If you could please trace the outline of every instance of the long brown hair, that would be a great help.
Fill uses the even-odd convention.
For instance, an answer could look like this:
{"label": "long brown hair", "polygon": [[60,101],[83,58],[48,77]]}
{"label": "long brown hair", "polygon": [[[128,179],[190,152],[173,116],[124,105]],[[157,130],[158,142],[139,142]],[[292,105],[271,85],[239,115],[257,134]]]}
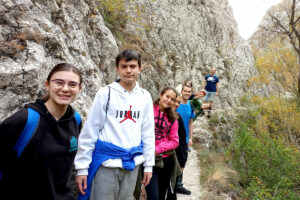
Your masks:
{"label": "long brown hair", "polygon": [[[176,113],[174,112],[176,111],[173,111],[172,107],[167,108],[165,109],[165,113],[167,113],[167,117],[169,122],[172,122],[178,118]],[[176,93],[176,99],[178,95],[178,94],[174,88],[167,86],[165,87],[164,87],[160,93],[160,96],[164,95],[167,91],[171,90],[174,91],[175,95]],[[159,105],[160,97],[158,97],[154,102],[155,105]]]}
{"label": "long brown hair", "polygon": [[[49,84],[51,80],[51,77],[56,73],[62,71],[71,71],[78,75],[80,79],[80,84],[82,84],[82,78],[81,73],[78,68],[71,64],[67,63],[62,63],[58,64],[52,69],[47,77],[47,79],[46,79]],[[48,100],[50,97],[48,93],[46,95],[41,98],[45,101],[49,101]]]}

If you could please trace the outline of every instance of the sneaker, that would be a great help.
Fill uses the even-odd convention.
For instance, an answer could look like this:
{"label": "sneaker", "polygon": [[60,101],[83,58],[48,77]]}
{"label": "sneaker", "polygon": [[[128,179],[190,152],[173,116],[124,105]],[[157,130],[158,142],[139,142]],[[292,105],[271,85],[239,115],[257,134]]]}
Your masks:
{"label": "sneaker", "polygon": [[181,188],[177,188],[176,191],[178,193],[186,195],[190,195],[191,193],[191,191],[183,187],[179,187]]}
{"label": "sneaker", "polygon": [[207,116],[207,118],[210,118],[211,116],[211,111],[209,109]]}

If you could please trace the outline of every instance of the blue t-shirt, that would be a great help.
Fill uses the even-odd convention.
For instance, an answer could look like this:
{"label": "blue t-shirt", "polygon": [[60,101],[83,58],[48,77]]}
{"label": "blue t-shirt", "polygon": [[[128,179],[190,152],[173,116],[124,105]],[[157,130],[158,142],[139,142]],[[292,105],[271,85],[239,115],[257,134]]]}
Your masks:
{"label": "blue t-shirt", "polygon": [[195,115],[193,111],[190,103],[186,103],[188,104],[180,104],[180,105],[177,109],[176,111],[179,113],[183,121],[185,127],[186,133],[186,141],[188,144],[189,136],[189,123],[190,119],[192,119]]}
{"label": "blue t-shirt", "polygon": [[205,75],[205,79],[207,83],[205,89],[206,91],[211,92],[216,92],[216,83],[220,82],[219,81],[218,77],[216,76],[207,75],[206,77]]}

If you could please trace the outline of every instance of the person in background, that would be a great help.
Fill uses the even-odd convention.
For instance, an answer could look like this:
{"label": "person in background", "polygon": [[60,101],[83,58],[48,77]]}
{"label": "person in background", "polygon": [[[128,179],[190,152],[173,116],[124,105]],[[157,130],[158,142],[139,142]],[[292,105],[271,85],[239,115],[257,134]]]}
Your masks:
{"label": "person in background", "polygon": [[75,159],[75,168],[77,171],[76,181],[78,189],[80,193],[78,199],[83,200],[87,199],[94,200],[110,199],[115,200],[130,200],[132,196],[136,183],[139,165],[143,163],[144,169],[144,174],[142,182],[145,186],[149,184],[152,176],[152,168],[154,164],[155,139],[154,128],[154,116],[152,99],[150,93],[140,87],[137,81],[139,73],[141,72],[141,55],[133,50],[123,50],[116,58],[116,69],[120,78],[119,80],[99,89],[95,97],[87,118],[80,135],[78,152]]}
{"label": "person in background", "polygon": [[153,176],[148,186],[146,186],[147,200],[164,200],[166,195],[167,190],[169,186],[173,169],[175,164],[174,160],[175,152],[174,150],[178,147],[178,127],[177,116],[172,107],[173,104],[177,97],[177,93],[176,90],[170,87],[164,87],[160,93],[159,98],[155,100],[153,105],[154,109],[155,135],[155,148],[156,162],[155,166],[153,170]]}
{"label": "person in background", "polygon": [[[69,182],[71,174],[73,162],[77,151],[77,141],[81,124],[79,126],[75,116],[75,111],[70,105],[75,99],[81,89],[82,80],[80,71],[73,65],[66,63],[62,63],[55,66],[49,74],[45,82],[45,87],[48,94],[42,99],[37,99],[35,103],[28,104],[18,112],[3,121],[0,125],[0,170],[2,174],[0,181],[0,185],[1,199],[6,199],[15,200],[19,199],[44,200],[75,200]],[[22,148],[23,139],[30,129],[32,129],[32,136]],[[32,112],[35,118],[31,117]],[[34,128],[32,124],[37,124]]]}
{"label": "person in background", "polygon": [[211,108],[209,107],[211,106],[207,103],[203,103],[201,99],[200,98],[204,97],[206,94],[205,90],[201,90],[197,93],[197,97],[195,97],[191,100],[188,101],[192,104],[192,105],[195,115],[195,117],[193,117],[193,121],[195,121],[197,117],[201,114],[204,115],[204,110]]}
{"label": "person in background", "polygon": [[207,93],[204,99],[204,103],[209,103],[210,105],[210,107],[213,111],[215,108],[213,107],[213,103],[215,96],[218,96],[219,87],[218,89],[219,78],[215,75],[216,71],[216,69],[214,68],[211,69],[211,74],[205,76],[205,78],[202,89],[205,89]]}
{"label": "person in background", "polygon": [[[192,88],[193,86],[192,81],[190,80],[186,80],[182,83],[184,84],[179,84],[176,88],[177,93],[181,94],[179,95],[181,96],[182,87],[185,85]],[[191,95],[191,98],[195,97]]]}

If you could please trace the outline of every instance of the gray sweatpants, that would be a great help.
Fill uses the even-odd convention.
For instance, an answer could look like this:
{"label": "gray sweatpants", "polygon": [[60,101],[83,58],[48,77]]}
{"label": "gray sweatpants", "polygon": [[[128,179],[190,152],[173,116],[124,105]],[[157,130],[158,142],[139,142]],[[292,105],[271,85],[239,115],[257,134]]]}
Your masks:
{"label": "gray sweatpants", "polygon": [[92,182],[91,189],[91,193],[90,200],[130,200],[133,195],[136,183],[138,170],[138,166],[132,171],[125,170],[121,168],[109,168],[101,166],[98,170]]}

